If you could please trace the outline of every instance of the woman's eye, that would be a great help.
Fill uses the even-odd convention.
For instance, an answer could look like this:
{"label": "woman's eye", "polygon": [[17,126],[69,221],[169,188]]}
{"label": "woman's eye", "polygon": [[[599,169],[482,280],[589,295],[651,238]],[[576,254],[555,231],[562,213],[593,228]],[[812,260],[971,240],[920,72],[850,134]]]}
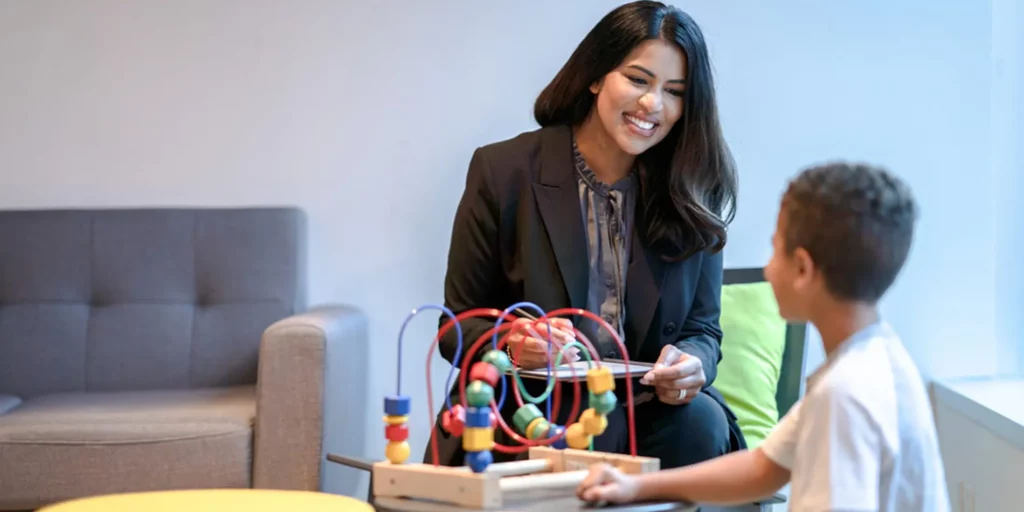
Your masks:
{"label": "woman's eye", "polygon": [[684,96],[685,92],[681,90],[669,89],[666,91],[673,95],[680,98]]}
{"label": "woman's eye", "polygon": [[644,79],[638,77],[632,76],[627,75],[627,77],[630,81],[634,83],[634,84],[643,85],[647,83]]}

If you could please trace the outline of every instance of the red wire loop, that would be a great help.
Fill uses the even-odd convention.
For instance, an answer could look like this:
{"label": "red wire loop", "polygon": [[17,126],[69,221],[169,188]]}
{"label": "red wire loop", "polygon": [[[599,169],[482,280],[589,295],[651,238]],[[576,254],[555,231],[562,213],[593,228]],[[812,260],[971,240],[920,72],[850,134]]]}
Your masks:
{"label": "red wire loop", "polygon": [[[492,410],[496,412],[496,416],[499,426],[514,440],[519,442],[522,446],[506,446],[495,442],[495,450],[504,453],[520,453],[526,451],[532,446],[544,446],[549,445],[564,437],[564,432],[554,437],[532,440],[520,436],[508,426],[497,409],[497,405],[492,399],[491,406]],[[460,402],[466,403],[465,389],[469,363],[484,341],[485,343],[492,335],[495,328],[491,328],[475,342],[466,354],[461,368],[459,384],[460,390]],[[573,404],[567,424],[571,424],[577,419],[580,403],[580,394],[579,377],[574,367],[570,367],[574,389]],[[498,350],[502,349],[509,333],[499,339]],[[513,385],[513,390],[518,395],[518,388]],[[558,410],[558,404],[553,404],[553,410]],[[559,351],[564,351],[564,347],[560,347]],[[522,406],[521,397],[520,398],[520,406]],[[556,385],[555,388],[561,387]]]}
{"label": "red wire loop", "polygon": [[[485,342],[489,343],[496,329],[500,332],[511,330],[516,317],[493,308],[477,308],[462,312],[442,325],[430,346],[426,367],[428,414],[431,435],[430,440],[433,465],[439,466],[439,450],[437,444],[431,380],[431,357],[440,340],[456,323],[468,318],[486,316],[504,319],[501,327],[492,327],[479,337],[463,355],[459,380],[459,393],[461,402],[466,403],[465,391],[469,365],[480,348]],[[617,331],[600,316],[579,308],[562,308],[545,314],[532,325],[544,328],[548,318],[569,315],[583,316],[596,322],[610,333],[621,351],[626,371],[626,390],[628,434],[631,456],[637,456],[634,406],[632,388],[632,374],[630,369],[628,352]],[[556,436],[535,440],[523,438],[507,425],[497,408],[497,404],[492,400],[491,407],[501,428],[521,446],[507,446],[495,443],[494,450],[503,453],[523,453],[533,446],[547,446],[563,438],[566,430]],[[575,366],[570,366],[574,389],[573,404],[566,426],[571,425],[578,417],[581,392],[580,383]],[[592,344],[579,330],[574,328],[577,337],[591,353],[595,366],[600,366],[600,356]],[[552,411],[560,410],[561,386],[555,385]],[[524,405],[517,386],[511,384],[516,401],[520,407]],[[504,349],[509,332],[498,339],[497,350]],[[513,358],[517,360],[523,348],[520,344]],[[564,347],[559,346],[559,350],[564,354]]]}

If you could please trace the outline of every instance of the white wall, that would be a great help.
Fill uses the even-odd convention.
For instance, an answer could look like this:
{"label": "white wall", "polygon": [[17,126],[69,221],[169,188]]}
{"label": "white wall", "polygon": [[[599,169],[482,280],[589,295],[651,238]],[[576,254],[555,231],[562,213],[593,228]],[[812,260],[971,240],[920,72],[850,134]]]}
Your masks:
{"label": "white wall", "polygon": [[1024,371],[1024,316],[1020,315],[1024,299],[1024,209],[1019,200],[1024,194],[1024,149],[1020,148],[1024,140],[1024,84],[1024,9],[1017,0],[993,0],[992,109],[992,144],[994,159],[993,170],[999,187],[997,199],[997,254],[998,274],[997,291],[999,319],[998,339],[1003,343],[1004,372]]}
{"label": "white wall", "polygon": [[[0,207],[298,204],[310,214],[310,300],[355,302],[372,316],[372,380],[350,392],[367,392],[369,411],[362,411],[371,433],[365,456],[383,456],[382,397],[394,389],[396,334],[405,315],[416,306],[440,301],[450,225],[472,148],[532,128],[531,101],[597,19],[618,2],[609,0],[482,2],[469,0],[348,2],[317,0],[46,1],[10,0],[0,5]],[[1010,344],[997,342],[997,205],[1008,159],[992,155],[1021,136],[994,133],[992,84],[993,20],[989,3],[913,1],[818,2],[807,0],[736,5],[708,0],[684,4],[704,28],[713,53],[725,128],[741,168],[741,200],[725,262],[731,267],[766,263],[777,202],[787,179],[804,165],[836,157],[864,159],[890,166],[912,183],[924,212],[910,264],[884,306],[923,369],[931,376],[950,377],[1008,371]],[[414,400],[414,454],[422,453],[428,424],[422,370],[436,315],[431,311],[412,325],[407,340],[405,383]],[[447,368],[435,359],[435,399]]]}

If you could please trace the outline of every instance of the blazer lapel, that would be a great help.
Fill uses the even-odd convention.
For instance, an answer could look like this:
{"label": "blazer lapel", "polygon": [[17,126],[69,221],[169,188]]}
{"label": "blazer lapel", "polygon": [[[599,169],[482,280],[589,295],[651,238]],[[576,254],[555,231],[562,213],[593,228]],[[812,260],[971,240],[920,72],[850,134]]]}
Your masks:
{"label": "blazer lapel", "polygon": [[571,130],[567,127],[551,128],[541,141],[541,158],[539,181],[532,185],[541,216],[552,246],[563,282],[573,308],[585,308],[589,277],[588,251],[573,164]]}
{"label": "blazer lapel", "polygon": [[636,229],[641,229],[640,212],[638,207],[636,222],[634,222],[630,260],[627,273],[626,298],[627,325],[626,330],[627,339],[631,339],[635,354],[639,354],[642,345],[647,338],[648,332],[661,296],[661,292],[667,272],[667,265],[656,255],[647,250],[641,242],[641,238]]}

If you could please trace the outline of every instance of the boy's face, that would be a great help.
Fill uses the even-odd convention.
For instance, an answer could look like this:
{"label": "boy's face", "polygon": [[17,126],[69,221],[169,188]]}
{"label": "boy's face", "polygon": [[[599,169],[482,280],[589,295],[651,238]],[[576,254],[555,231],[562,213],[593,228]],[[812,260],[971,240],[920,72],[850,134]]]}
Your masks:
{"label": "boy's face", "polygon": [[799,247],[790,252],[785,249],[784,235],[787,221],[785,211],[780,211],[775,232],[772,238],[773,254],[764,271],[766,280],[771,284],[782,317],[788,321],[798,322],[807,320],[809,306],[813,300],[814,270],[813,262],[805,249]]}

